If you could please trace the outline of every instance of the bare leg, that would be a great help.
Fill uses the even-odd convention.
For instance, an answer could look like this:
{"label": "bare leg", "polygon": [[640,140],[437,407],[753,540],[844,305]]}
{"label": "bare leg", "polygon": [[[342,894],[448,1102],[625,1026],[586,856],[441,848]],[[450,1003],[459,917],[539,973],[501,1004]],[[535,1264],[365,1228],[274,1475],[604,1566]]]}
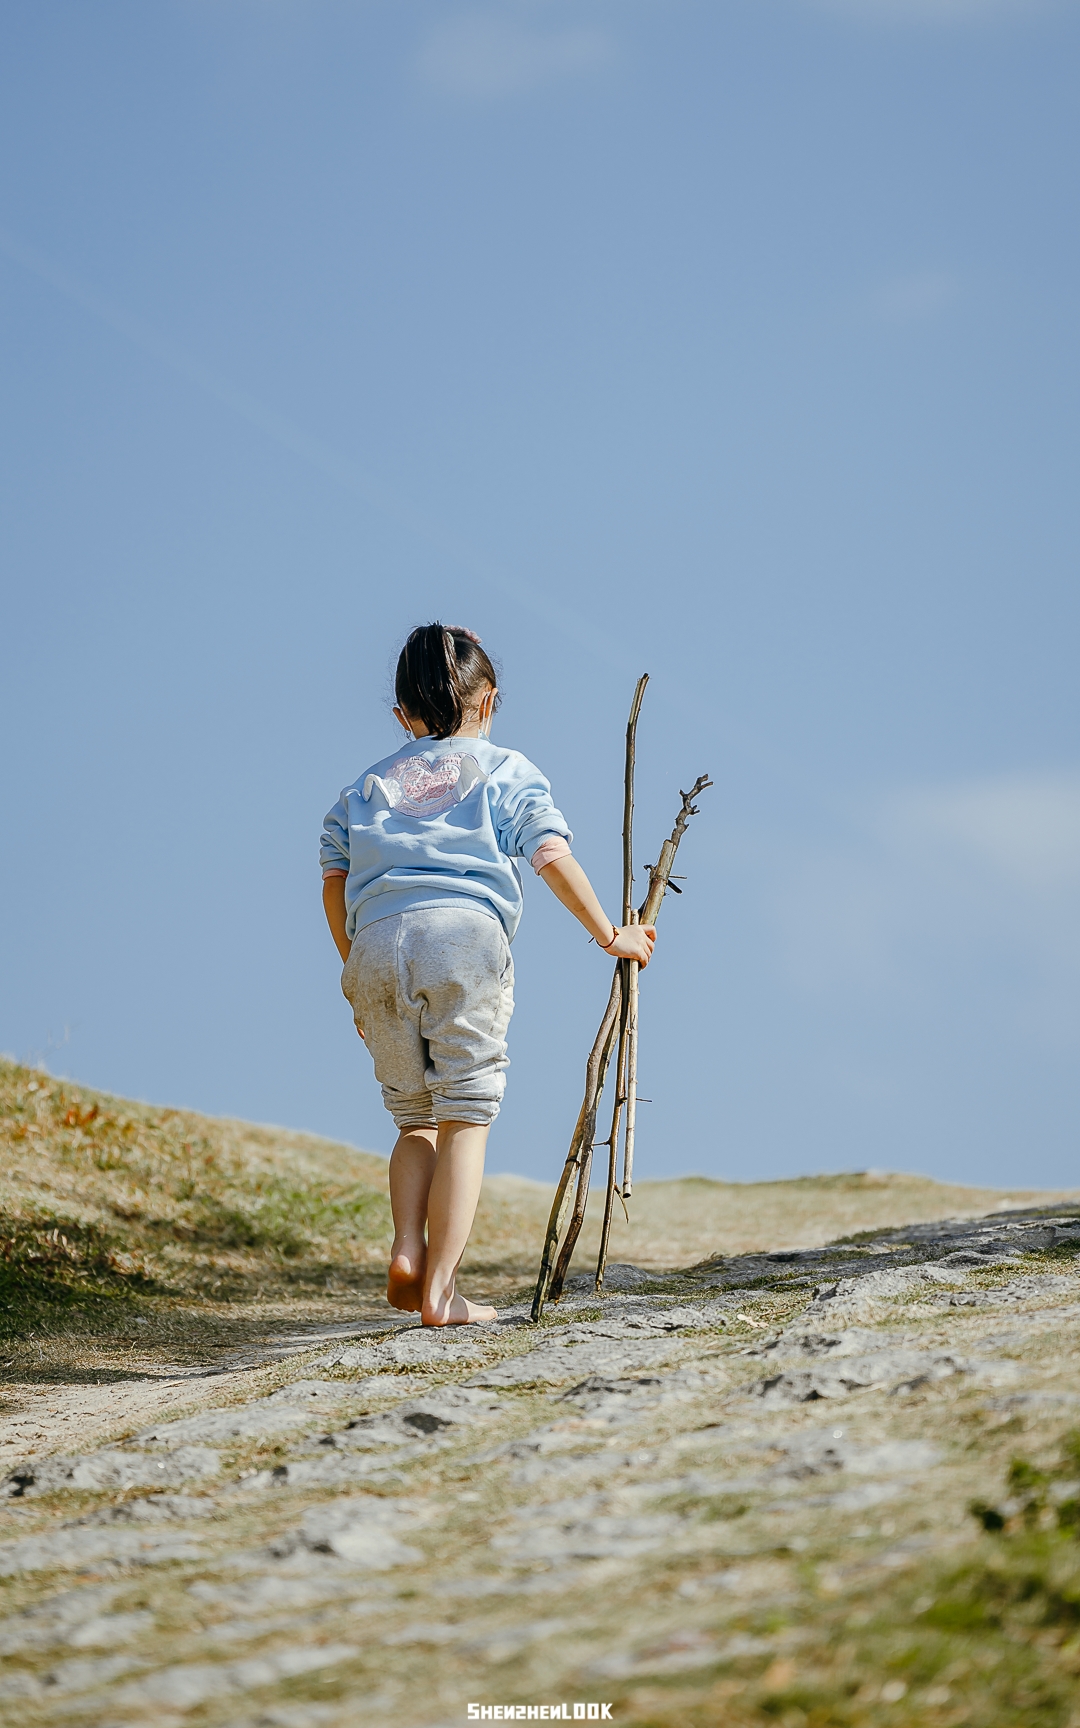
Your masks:
{"label": "bare leg", "polygon": [[476,1323],[496,1319],[496,1309],[467,1302],[455,1289],[456,1273],[472,1227],[481,1186],[489,1127],[459,1122],[441,1122],[438,1129],[436,1166],[428,1195],[428,1257],[423,1289],[422,1318],[424,1325]]}
{"label": "bare leg", "polygon": [[409,1312],[420,1312],[426,1261],[425,1228],[429,1191],[436,1166],[436,1128],[415,1126],[401,1129],[390,1160],[389,1179],[395,1235],[387,1284],[387,1299],[393,1307]]}

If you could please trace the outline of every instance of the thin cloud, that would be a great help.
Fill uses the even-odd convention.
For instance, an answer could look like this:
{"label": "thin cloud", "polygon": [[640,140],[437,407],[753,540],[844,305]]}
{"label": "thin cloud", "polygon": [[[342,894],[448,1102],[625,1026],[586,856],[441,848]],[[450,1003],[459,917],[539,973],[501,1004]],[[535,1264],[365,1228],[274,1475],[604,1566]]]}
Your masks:
{"label": "thin cloud", "polygon": [[608,33],[588,26],[536,27],[506,12],[474,12],[451,18],[431,31],[421,48],[417,69],[423,81],[445,93],[464,99],[481,100],[504,98],[550,83],[578,77],[598,69],[611,59],[614,46]]}
{"label": "thin cloud", "polygon": [[945,311],[959,296],[959,282],[952,272],[937,270],[925,270],[896,277],[881,286],[873,298],[873,311],[880,320],[891,323],[909,323],[929,320]]}
{"label": "thin cloud", "polygon": [[1080,895],[1080,777],[1018,775],[945,789],[928,789],[902,795],[889,802],[883,813],[883,834],[906,847],[945,849],[999,883],[1038,899],[1061,891]]}
{"label": "thin cloud", "polygon": [[782,968],[797,988],[813,997],[939,1003],[952,997],[961,977],[990,992],[1011,1024],[1037,1031],[1043,1043],[1080,1042],[1080,774],[1021,774],[905,791],[886,797],[856,820],[844,843],[783,859],[774,878],[773,910]]}
{"label": "thin cloud", "polygon": [[1043,14],[1054,7],[1054,0],[808,0],[818,9],[872,24],[899,25],[952,25],[995,21],[1001,18]]}

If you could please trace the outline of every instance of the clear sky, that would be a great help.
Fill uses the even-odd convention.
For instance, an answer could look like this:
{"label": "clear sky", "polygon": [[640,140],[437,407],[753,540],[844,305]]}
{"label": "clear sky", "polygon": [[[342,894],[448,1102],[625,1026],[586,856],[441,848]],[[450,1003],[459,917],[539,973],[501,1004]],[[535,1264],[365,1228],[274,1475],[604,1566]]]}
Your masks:
{"label": "clear sky", "polygon": [[[319,902],[317,834],[341,786],[394,746],[389,669],[406,630],[434,616],[478,630],[505,670],[497,734],[543,766],[603,896],[617,905],[622,731],[636,675],[652,674],[641,725],[637,862],[650,860],[696,773],[715,778],[681,852],[686,894],[666,903],[642,1001],[640,1173],[757,1177],[874,1165],[1005,1185],[1077,1183],[1080,1026],[1080,718],[1077,704],[1079,7],[1060,0],[213,0],[9,0],[0,9],[0,501],[3,567],[0,1048],[98,1086],[153,1100],[308,1128],[386,1151],[392,1132],[349,1017]],[[535,879],[527,881],[508,1099],[491,1144],[489,1167],[553,1177],[564,1155],[610,967]]]}

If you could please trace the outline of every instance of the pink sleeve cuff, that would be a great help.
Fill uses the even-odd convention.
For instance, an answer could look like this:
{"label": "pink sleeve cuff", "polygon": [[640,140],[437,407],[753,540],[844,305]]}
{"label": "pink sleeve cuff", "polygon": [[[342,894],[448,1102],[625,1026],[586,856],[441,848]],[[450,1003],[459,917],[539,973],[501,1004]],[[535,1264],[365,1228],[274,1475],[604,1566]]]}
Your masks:
{"label": "pink sleeve cuff", "polygon": [[323,881],[333,878],[338,878],[347,879],[348,873],[346,870],[338,868],[328,868],[323,870]]}
{"label": "pink sleeve cuff", "polygon": [[548,864],[571,855],[571,849],[564,837],[555,835],[544,840],[532,855],[531,860],[532,868],[538,873]]}

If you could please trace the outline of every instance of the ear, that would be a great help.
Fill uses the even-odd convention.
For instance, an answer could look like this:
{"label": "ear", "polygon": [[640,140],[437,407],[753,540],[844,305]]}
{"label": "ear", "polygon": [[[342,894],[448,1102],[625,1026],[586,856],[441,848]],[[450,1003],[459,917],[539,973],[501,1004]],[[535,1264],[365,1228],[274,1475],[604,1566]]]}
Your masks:
{"label": "ear", "polygon": [[405,729],[412,735],[413,731],[412,726],[402,709],[396,704],[393,709],[394,716]]}

